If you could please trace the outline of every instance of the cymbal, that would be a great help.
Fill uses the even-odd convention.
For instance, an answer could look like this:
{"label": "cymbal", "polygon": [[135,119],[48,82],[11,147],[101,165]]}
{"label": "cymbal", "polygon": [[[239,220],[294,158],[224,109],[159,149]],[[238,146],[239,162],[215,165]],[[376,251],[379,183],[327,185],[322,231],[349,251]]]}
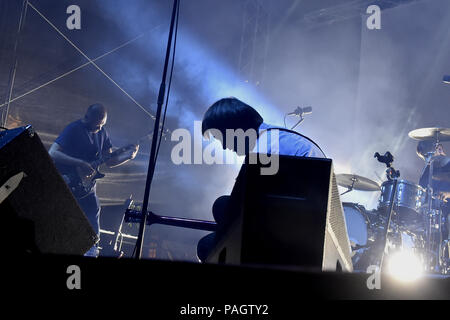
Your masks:
{"label": "cymbal", "polygon": [[337,184],[340,186],[351,189],[355,190],[364,191],[379,191],[380,189],[380,185],[376,182],[364,177],[353,174],[337,174],[336,176]]}
{"label": "cymbal", "polygon": [[438,137],[439,141],[450,141],[450,128],[445,128],[434,127],[430,128],[422,128],[413,130],[408,133],[409,137],[416,140],[436,140]]}

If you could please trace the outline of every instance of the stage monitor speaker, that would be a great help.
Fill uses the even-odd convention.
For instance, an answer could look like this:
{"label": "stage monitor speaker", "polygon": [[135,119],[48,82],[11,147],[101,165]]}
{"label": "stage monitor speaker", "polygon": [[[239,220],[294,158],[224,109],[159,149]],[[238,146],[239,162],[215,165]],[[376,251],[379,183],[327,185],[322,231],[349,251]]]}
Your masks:
{"label": "stage monitor speaker", "polygon": [[20,253],[20,251],[56,254],[82,255],[97,242],[97,236],[84,213],[59,173],[40,139],[31,126],[26,126],[0,132],[0,184],[2,188],[0,194],[0,204],[2,237],[4,241],[0,244],[2,252],[15,253]]}
{"label": "stage monitor speaker", "polygon": [[350,248],[345,219],[331,159],[310,158],[287,156],[279,156],[279,171],[273,175],[261,175],[261,164],[243,164],[231,196],[238,203],[237,212],[231,213],[236,216],[219,238],[217,244],[208,257],[207,262],[213,263],[295,266],[318,270],[334,271],[338,270],[353,271]]}

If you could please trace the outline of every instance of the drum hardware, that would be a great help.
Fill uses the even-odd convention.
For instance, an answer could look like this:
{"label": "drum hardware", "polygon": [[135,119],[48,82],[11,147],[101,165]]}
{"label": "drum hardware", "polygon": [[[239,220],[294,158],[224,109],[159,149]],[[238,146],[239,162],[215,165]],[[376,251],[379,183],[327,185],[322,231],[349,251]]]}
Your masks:
{"label": "drum hardware", "polygon": [[387,249],[388,239],[388,235],[394,210],[394,204],[397,191],[397,187],[398,179],[400,176],[400,172],[392,167],[392,165],[394,158],[388,150],[382,157],[377,151],[373,156],[380,162],[385,164],[387,168],[386,171],[386,176],[388,180],[393,182],[393,186],[389,202],[387,224],[386,222],[384,233],[381,240],[381,247],[382,251],[379,266],[380,272],[382,272],[385,253]]}
{"label": "drum hardware", "polygon": [[353,190],[364,191],[379,191],[380,187],[378,183],[367,178],[353,174],[337,174],[336,177],[337,183],[339,186],[347,188],[348,190],[341,194],[341,196]]}
{"label": "drum hardware", "polygon": [[[433,199],[434,195],[433,188],[433,176],[435,164],[435,158],[431,157],[427,159],[427,165],[429,168],[427,191],[428,202],[427,209],[427,215],[428,219],[426,222],[426,227],[427,232],[426,241],[425,252],[428,264],[426,264],[426,268],[431,271],[437,268],[441,265],[440,248],[441,243],[443,239],[438,239],[438,251],[437,253],[438,259],[436,259],[436,255],[432,251],[432,243],[433,225],[434,219],[433,219],[436,215],[433,211]],[[440,132],[436,132],[436,151],[439,144],[439,138]],[[439,211],[438,217],[439,217],[438,229],[439,233],[441,230],[440,225],[441,215]]]}
{"label": "drum hardware", "polygon": [[360,245],[356,244],[353,246],[351,247],[355,249],[352,250],[357,250],[366,248],[370,248],[372,246],[370,245]]}
{"label": "drum hardware", "polygon": [[450,274],[450,241],[445,239],[442,243],[439,254],[440,255],[441,271],[444,274]]}

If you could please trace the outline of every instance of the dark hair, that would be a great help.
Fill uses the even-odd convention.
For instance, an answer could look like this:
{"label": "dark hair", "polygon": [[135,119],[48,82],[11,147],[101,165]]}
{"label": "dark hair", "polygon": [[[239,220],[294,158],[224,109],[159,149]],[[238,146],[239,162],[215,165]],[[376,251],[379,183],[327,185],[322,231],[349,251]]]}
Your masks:
{"label": "dark hair", "polygon": [[245,131],[251,128],[257,130],[263,122],[263,118],[261,116],[255,109],[234,97],[220,99],[207,109],[204,115],[202,123],[202,134],[205,135],[209,129],[217,129],[223,133],[225,133],[226,129],[242,129]]}
{"label": "dark hair", "polygon": [[96,103],[91,105],[87,108],[86,114],[85,112],[85,117],[89,117],[90,116],[96,118],[100,118],[104,116],[107,112],[105,107],[100,103]]}
{"label": "dark hair", "polygon": [[[425,141],[420,141],[417,146],[416,152],[419,157],[425,160],[427,156],[427,153],[434,152],[436,149],[436,145],[434,141],[435,140],[423,140]],[[442,144],[439,144],[439,146],[442,146]]]}

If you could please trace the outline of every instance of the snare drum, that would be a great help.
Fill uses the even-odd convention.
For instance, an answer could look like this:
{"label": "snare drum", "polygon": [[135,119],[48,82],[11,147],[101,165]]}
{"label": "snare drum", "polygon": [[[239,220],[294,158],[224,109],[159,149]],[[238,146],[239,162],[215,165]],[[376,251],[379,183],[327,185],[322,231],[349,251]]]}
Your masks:
{"label": "snare drum", "polygon": [[[400,221],[408,223],[411,221],[417,221],[420,217],[420,209],[425,202],[426,194],[426,190],[420,186],[405,180],[398,180],[394,202],[394,210],[399,217]],[[385,181],[381,187],[381,196],[380,196],[378,209],[388,214],[387,211],[391,202],[390,200],[393,190],[394,181]]]}

